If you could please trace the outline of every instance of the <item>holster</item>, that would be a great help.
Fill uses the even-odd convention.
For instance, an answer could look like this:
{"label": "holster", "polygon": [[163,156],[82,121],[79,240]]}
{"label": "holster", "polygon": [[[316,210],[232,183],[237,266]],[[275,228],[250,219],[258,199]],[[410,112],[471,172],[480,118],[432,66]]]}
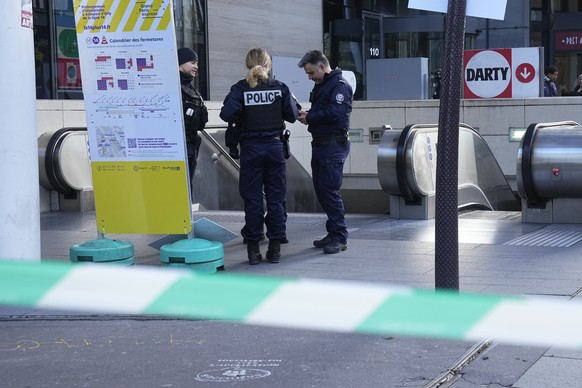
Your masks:
{"label": "holster", "polygon": [[280,134],[280,139],[283,144],[284,150],[284,156],[287,160],[290,156],[290,143],[289,145],[290,132],[287,128]]}

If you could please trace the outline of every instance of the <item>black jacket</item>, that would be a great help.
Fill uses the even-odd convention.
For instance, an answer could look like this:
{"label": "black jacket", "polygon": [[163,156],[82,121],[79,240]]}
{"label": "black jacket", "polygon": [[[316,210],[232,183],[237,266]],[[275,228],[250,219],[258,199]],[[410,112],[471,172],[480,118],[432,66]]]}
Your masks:
{"label": "black jacket", "polygon": [[193,82],[193,78],[186,75],[180,72],[182,103],[184,118],[184,125],[186,136],[188,142],[194,141],[198,136],[197,132],[203,130],[208,120],[208,112],[201,95],[195,88]]}
{"label": "black jacket", "polygon": [[350,116],[352,109],[352,88],[343,77],[341,69],[337,68],[324,76],[322,83],[315,85],[310,95],[311,108],[308,112],[307,116],[308,130],[312,135],[314,139],[326,137],[343,133],[349,129],[350,120]]}

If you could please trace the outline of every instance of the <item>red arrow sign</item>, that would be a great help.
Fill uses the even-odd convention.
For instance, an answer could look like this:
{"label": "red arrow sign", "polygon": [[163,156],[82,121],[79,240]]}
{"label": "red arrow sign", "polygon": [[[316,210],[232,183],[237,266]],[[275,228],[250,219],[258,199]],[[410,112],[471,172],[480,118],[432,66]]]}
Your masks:
{"label": "red arrow sign", "polygon": [[518,81],[522,83],[528,83],[532,81],[535,77],[535,69],[532,64],[526,63],[521,63],[516,69],[516,74],[515,74]]}

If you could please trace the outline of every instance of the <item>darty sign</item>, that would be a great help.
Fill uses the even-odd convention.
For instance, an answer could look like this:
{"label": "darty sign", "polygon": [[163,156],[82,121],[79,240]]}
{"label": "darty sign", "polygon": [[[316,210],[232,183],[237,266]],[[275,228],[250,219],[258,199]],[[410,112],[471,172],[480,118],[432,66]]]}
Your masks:
{"label": "darty sign", "polygon": [[470,50],[464,51],[464,98],[523,98],[540,96],[542,71],[541,72],[542,48],[514,48],[512,49]]}

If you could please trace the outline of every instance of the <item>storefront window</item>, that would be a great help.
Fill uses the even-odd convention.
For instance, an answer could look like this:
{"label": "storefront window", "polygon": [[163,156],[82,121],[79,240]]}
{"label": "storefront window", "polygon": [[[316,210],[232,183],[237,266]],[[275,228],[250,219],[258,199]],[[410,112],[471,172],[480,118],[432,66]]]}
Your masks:
{"label": "storefront window", "polygon": [[353,71],[356,76],[357,85],[354,97],[357,100],[362,99],[363,93],[364,81],[363,76],[365,71],[363,59],[362,32],[362,19],[350,19],[348,20],[336,20],[332,22],[330,38],[329,53],[325,53],[329,58],[332,68],[337,66],[344,70]]}
{"label": "storefront window", "polygon": [[582,2],[577,0],[551,0],[551,12],[557,13],[564,12],[582,12]]}
{"label": "storefront window", "polygon": [[206,33],[206,0],[174,0],[174,14],[176,33],[177,47],[188,47],[193,49],[199,55],[199,74],[195,81],[197,84],[196,86],[204,98],[208,98],[208,79]]}
{"label": "storefront window", "polygon": [[83,99],[80,65],[73,7],[73,2],[68,0],[56,0],[53,6],[54,33],[56,45],[56,99]]}
{"label": "storefront window", "polygon": [[51,76],[52,72],[52,61],[51,57],[52,49],[50,37],[48,5],[48,1],[35,1],[34,16],[33,15],[34,29],[34,49],[36,84],[36,99],[49,99],[53,98],[53,85]]}
{"label": "storefront window", "polygon": [[[37,99],[83,99],[80,65],[74,15],[73,0],[33,0],[34,42],[35,51],[36,95]],[[197,79],[198,87],[204,98],[208,95],[207,66],[206,23],[206,0],[175,0],[174,5],[177,43],[177,47],[190,47],[198,53],[200,65],[200,74]]]}

